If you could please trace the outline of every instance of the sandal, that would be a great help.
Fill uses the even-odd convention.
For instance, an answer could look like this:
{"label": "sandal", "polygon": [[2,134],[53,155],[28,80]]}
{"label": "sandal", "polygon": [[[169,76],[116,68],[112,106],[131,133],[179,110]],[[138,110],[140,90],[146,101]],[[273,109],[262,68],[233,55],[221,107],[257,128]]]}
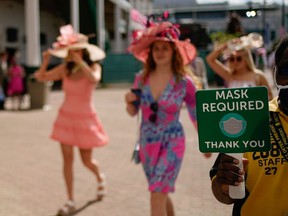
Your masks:
{"label": "sandal", "polygon": [[103,198],[106,194],[106,177],[103,173],[101,174],[100,174],[102,181],[98,183],[97,190],[97,198],[98,200],[102,200]]}
{"label": "sandal", "polygon": [[68,216],[76,210],[75,204],[72,200],[68,200],[59,210],[57,216]]}

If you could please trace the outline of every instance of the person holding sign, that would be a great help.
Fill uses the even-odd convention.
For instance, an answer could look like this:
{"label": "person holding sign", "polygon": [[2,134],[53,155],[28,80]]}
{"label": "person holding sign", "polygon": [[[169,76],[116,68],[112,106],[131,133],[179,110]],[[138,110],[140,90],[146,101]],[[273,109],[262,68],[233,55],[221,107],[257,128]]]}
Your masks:
{"label": "person holding sign", "polygon": [[[272,216],[281,216],[288,215],[288,206],[287,202],[288,198],[288,142],[287,136],[288,132],[288,42],[288,34],[280,42],[275,51],[275,83],[279,90],[279,95],[269,102],[270,118],[270,128],[271,150],[264,152],[248,152],[244,153],[243,163],[244,169],[237,168],[240,161],[229,155],[221,153],[218,156],[210,172],[213,193],[217,200],[225,204],[234,204],[233,211],[233,216],[248,216],[253,215]],[[242,199],[232,199],[229,195],[229,185],[238,185],[245,180],[246,196]]]}
{"label": "person holding sign", "polygon": [[[268,89],[268,95],[270,101],[273,97],[272,92],[267,80],[262,71],[256,69],[252,56],[251,52],[249,47],[244,44],[240,44],[236,49],[229,49],[228,42],[224,42],[216,47],[213,51],[209,53],[206,57],[207,62],[214,72],[224,79],[226,87],[230,88],[234,88],[254,86],[266,86]],[[218,60],[219,57],[225,53],[227,60],[227,65]]]}
{"label": "person holding sign", "polygon": [[[125,96],[126,106],[127,111],[130,116],[135,116],[140,109],[142,113],[140,132],[140,160],[143,166],[149,185],[149,190],[151,193],[151,216],[175,216],[172,201],[168,194],[175,191],[175,183],[180,169],[184,154],[185,148],[185,138],[183,128],[179,120],[180,111],[184,102],[186,103],[191,120],[197,129],[196,112],[196,104],[195,97],[196,87],[185,66],[191,62],[195,57],[196,51],[195,47],[188,41],[179,41],[180,30],[177,27],[169,22],[161,22],[159,23],[151,23],[145,31],[132,43],[128,49],[138,59],[144,63],[144,67],[143,71],[137,74],[134,83],[133,88],[137,88],[142,90],[140,96],[128,91]],[[210,157],[212,153],[208,153],[204,156]],[[138,99],[138,103],[134,102]]]}

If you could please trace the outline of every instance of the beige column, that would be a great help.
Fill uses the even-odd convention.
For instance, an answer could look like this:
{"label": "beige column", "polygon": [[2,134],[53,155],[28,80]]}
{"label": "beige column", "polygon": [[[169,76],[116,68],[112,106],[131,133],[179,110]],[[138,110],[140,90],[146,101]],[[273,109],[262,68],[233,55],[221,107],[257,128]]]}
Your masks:
{"label": "beige column", "polygon": [[96,2],[97,20],[97,43],[100,48],[105,49],[105,19],[104,8],[105,10],[104,0],[95,0],[98,2]]}
{"label": "beige column", "polygon": [[121,10],[119,6],[115,4],[114,7],[114,31],[115,41],[114,52],[120,52],[121,50],[121,34],[119,29],[121,28],[120,25],[121,20],[122,22],[121,11]]}
{"label": "beige column", "polygon": [[70,5],[71,5],[70,9],[71,15],[71,23],[73,27],[76,32],[80,32],[79,21],[79,0],[70,0]]}
{"label": "beige column", "polygon": [[25,0],[25,21],[26,43],[26,54],[25,52],[26,60],[26,65],[29,67],[37,67],[39,66],[41,61],[40,42],[40,28],[39,21],[40,23],[39,9],[40,11],[39,4],[39,0]]}

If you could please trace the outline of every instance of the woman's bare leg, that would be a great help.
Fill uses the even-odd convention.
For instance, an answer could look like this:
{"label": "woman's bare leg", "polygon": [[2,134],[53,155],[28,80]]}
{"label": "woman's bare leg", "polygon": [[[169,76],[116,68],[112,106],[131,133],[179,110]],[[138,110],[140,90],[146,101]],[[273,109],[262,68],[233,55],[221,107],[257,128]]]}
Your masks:
{"label": "woman's bare leg", "polygon": [[12,109],[14,110],[18,110],[18,99],[17,95],[13,95],[11,98],[12,105]]}
{"label": "woman's bare leg", "polygon": [[94,159],[92,157],[92,149],[80,149],[80,153],[83,164],[90,170],[91,170],[96,177],[97,181],[100,182],[103,180],[101,174],[98,162]]}
{"label": "woman's bare leg", "polygon": [[68,200],[70,200],[74,201],[73,186],[73,158],[74,160],[73,153],[73,148],[74,147],[62,144],[61,143],[61,147],[63,158],[63,172],[66,185],[67,194],[68,196]]}
{"label": "woman's bare leg", "polygon": [[90,170],[92,171],[92,172],[96,177],[98,183],[97,192],[97,198],[98,200],[102,200],[106,193],[106,183],[105,176],[100,170],[98,162],[92,158],[92,150],[90,149],[80,149],[80,153],[83,164]]}
{"label": "woman's bare leg", "polygon": [[166,205],[167,215],[168,216],[175,216],[175,214],[172,200],[171,199],[168,195],[167,198]]}
{"label": "woman's bare leg", "polygon": [[166,216],[167,210],[166,212],[166,207],[168,194],[166,193],[155,192],[151,192],[151,216]]}

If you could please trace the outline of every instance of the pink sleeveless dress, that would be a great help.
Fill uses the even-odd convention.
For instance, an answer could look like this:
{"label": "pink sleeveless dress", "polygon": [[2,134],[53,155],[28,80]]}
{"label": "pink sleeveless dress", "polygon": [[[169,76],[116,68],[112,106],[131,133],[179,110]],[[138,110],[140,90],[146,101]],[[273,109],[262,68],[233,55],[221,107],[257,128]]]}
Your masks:
{"label": "pink sleeveless dress", "polygon": [[60,109],[52,131],[51,138],[62,143],[63,144],[72,146],[76,146],[83,149],[89,149],[94,147],[98,147],[106,145],[109,139],[108,136],[104,130],[101,122],[97,115],[96,111],[93,105],[93,101],[92,96],[96,85],[90,81],[85,77],[78,80],[72,80],[66,77],[63,79],[63,83],[62,87],[65,93],[65,99]]}
{"label": "pink sleeveless dress", "polygon": [[22,94],[24,91],[24,85],[22,76],[23,70],[24,69],[20,66],[16,65],[12,67],[11,67],[9,71],[10,77],[9,76],[8,91],[8,95],[11,96],[15,95],[16,94]]}

